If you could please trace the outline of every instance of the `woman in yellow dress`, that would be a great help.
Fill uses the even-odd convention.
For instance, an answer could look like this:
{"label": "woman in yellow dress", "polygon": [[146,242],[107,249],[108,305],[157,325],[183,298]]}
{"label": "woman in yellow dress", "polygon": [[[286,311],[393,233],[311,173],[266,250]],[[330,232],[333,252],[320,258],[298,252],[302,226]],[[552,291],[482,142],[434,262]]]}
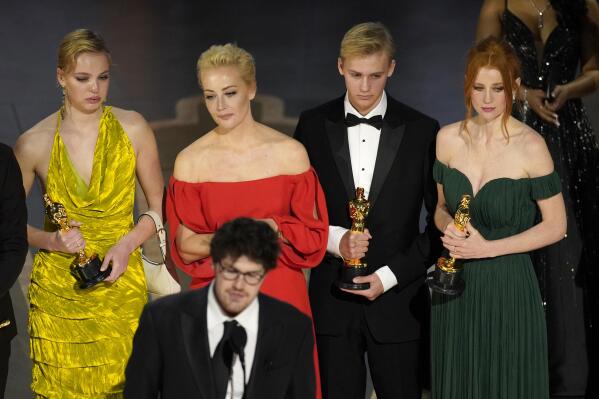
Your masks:
{"label": "woman in yellow dress", "polygon": [[[103,105],[108,93],[110,77],[110,55],[101,36],[84,28],[66,34],[60,46],[58,56],[57,79],[64,93],[64,103],[60,110],[47,117],[19,137],[15,150],[23,175],[25,190],[29,193],[36,176],[51,199],[64,205],[72,227],[68,232],[58,231],[47,218],[44,231],[28,225],[29,244],[40,249],[34,259],[29,292],[30,307],[29,318],[30,350],[33,366],[32,390],[38,398],[121,398],[124,384],[124,374],[139,316],[146,301],[146,286],[139,247],[155,230],[152,219],[144,218],[135,226],[133,219],[133,211],[136,175],[152,210],[160,214],[164,182],[160,168],[154,135],[143,117],[137,113]],[[89,255],[98,254],[103,261],[102,270],[112,267],[107,279],[91,288],[80,290],[69,269],[81,248]]]}

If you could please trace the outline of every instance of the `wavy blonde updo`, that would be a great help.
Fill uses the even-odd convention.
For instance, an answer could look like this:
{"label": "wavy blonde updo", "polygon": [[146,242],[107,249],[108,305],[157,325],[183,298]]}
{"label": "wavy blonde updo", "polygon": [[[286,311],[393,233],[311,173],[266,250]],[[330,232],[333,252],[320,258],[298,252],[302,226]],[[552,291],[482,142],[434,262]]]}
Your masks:
{"label": "wavy blonde updo", "polygon": [[82,53],[88,52],[93,53],[104,53],[108,59],[109,67],[111,64],[111,58],[110,53],[103,39],[99,34],[88,29],[77,29],[65,35],[60,44],[58,51],[58,55],[57,66],[65,72],[68,72],[74,68],[78,56]]}
{"label": "wavy blonde updo", "polygon": [[255,64],[253,56],[245,50],[232,43],[228,43],[223,45],[213,45],[201,54],[197,62],[197,74],[199,83],[201,88],[202,74],[211,69],[224,66],[235,66],[238,70],[243,81],[252,86],[256,83],[255,69]]}
{"label": "wavy blonde updo", "polygon": [[341,44],[339,57],[343,60],[349,57],[363,57],[383,51],[388,56],[390,61],[394,58],[395,52],[395,45],[391,34],[385,25],[379,22],[366,22],[354,26],[344,35]]}

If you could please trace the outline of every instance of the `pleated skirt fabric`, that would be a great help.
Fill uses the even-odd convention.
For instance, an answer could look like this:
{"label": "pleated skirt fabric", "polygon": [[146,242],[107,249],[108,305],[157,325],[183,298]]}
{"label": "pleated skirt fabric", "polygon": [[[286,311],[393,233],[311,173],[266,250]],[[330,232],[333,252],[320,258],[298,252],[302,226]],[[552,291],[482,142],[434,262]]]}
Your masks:
{"label": "pleated skirt fabric", "polygon": [[477,261],[466,264],[463,272],[466,288],[462,295],[455,297],[434,293],[432,301],[432,356],[433,398],[438,399],[548,399],[548,367],[545,320],[536,277],[529,256],[525,254],[515,254],[488,260]]}

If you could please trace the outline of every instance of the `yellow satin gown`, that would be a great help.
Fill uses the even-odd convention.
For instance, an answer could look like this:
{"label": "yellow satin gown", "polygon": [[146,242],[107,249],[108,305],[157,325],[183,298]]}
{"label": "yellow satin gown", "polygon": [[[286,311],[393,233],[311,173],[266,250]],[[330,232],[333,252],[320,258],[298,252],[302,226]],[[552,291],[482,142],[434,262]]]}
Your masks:
{"label": "yellow satin gown", "polygon": [[[90,289],[82,290],[75,286],[76,281],[68,269],[77,256],[70,254],[41,250],[35,255],[29,291],[30,308],[29,317],[30,353],[33,363],[32,389],[38,398],[121,398],[124,385],[124,372],[132,346],[132,340],[143,307],[147,300],[145,278],[139,248],[131,254],[126,272],[113,284],[101,283]],[[134,227],[133,212],[135,188],[135,155],[131,142],[109,107],[105,107],[101,118],[94,156],[91,180],[88,187],[74,168],[60,134],[60,115],[58,121],[48,171],[46,192],[52,200],[65,206],[69,219],[82,222],[81,231],[86,241],[86,254],[96,253],[101,257],[123,236]],[[46,231],[55,230],[46,217]]]}

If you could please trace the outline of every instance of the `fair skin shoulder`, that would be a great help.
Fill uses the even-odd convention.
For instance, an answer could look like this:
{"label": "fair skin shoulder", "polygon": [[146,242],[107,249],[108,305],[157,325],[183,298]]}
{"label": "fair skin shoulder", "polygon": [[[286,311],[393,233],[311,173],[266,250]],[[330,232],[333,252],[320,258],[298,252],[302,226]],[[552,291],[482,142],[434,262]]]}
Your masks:
{"label": "fair skin shoulder", "polygon": [[[57,70],[57,79],[67,94],[64,118],[61,122],[60,134],[73,165],[82,179],[89,184],[91,178],[93,159],[98,133],[98,127],[102,111],[101,105],[107,95],[109,78],[109,65],[107,57],[102,53],[82,53],[77,57],[75,65],[69,71]],[[161,215],[162,198],[164,183],[159,163],[157,149],[153,133],[144,118],[136,112],[113,108],[113,113],[123,127],[133,146],[136,156],[136,174],[142,187],[150,209]],[[15,154],[22,170],[25,192],[29,193],[36,177],[40,179],[42,186],[46,186],[47,174],[59,113],[56,112],[41,121],[19,137],[15,146]],[[126,270],[130,254],[154,233],[155,229],[152,221],[144,217],[135,228],[119,240],[105,255],[102,267],[103,271],[111,264],[113,270],[105,281],[114,282]],[[74,228],[67,232],[48,232],[28,225],[28,240],[30,245],[46,250],[70,253],[76,253],[85,247],[85,241],[78,227],[82,224],[72,219],[69,224]]]}
{"label": "fair skin shoulder", "polygon": [[306,150],[301,143],[286,135],[255,121],[251,139],[237,144],[222,140],[221,136],[213,130],[202,136],[179,153],[176,158],[173,175],[178,180],[193,183],[246,181],[266,178],[278,175],[290,175],[303,173],[309,169],[310,165]]}
{"label": "fair skin shoulder", "polygon": [[[306,150],[299,142],[269,127],[257,122],[253,119],[249,105],[256,92],[255,83],[249,84],[242,79],[237,68],[232,66],[214,68],[203,72],[201,80],[207,108],[218,127],[204,135],[180,152],[176,158],[173,175],[176,180],[192,183],[217,182],[237,182],[257,180],[282,175],[297,175],[305,172],[311,167]],[[198,234],[181,224],[177,230],[175,240],[179,254],[185,263],[190,263],[210,255],[210,243],[214,234]],[[277,232],[278,227],[272,218],[263,219]]]}

